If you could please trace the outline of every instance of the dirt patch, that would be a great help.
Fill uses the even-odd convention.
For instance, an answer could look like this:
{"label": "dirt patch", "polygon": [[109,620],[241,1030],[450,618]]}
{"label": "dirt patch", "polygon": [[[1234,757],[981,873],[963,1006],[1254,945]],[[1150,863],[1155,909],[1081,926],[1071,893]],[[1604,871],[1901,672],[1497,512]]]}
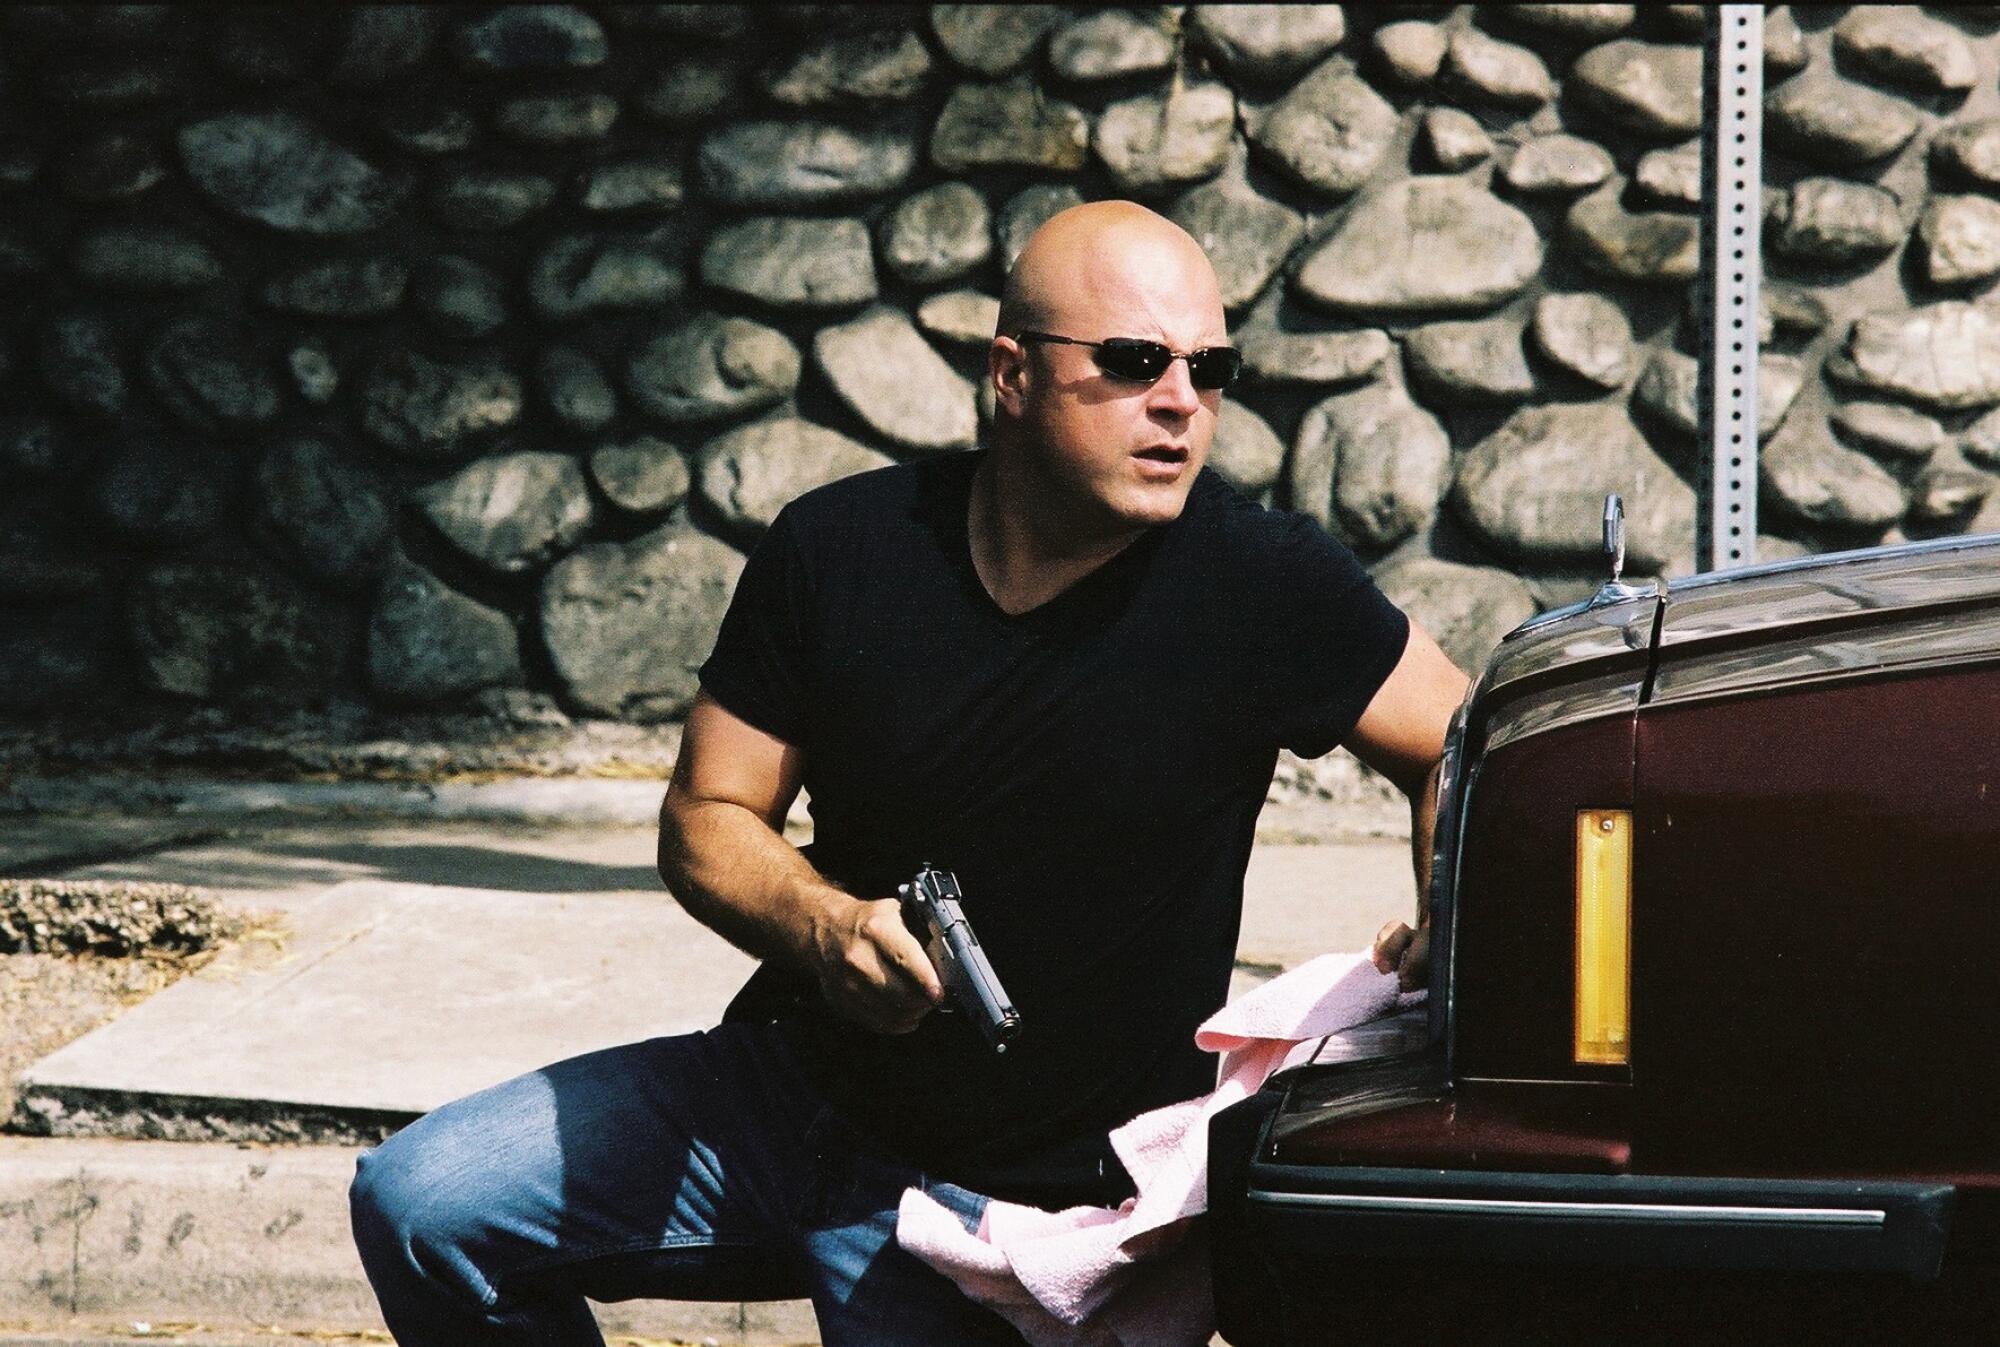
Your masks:
{"label": "dirt patch", "polygon": [[19,1076],[29,1065],[96,1028],[212,960],[231,939],[264,929],[255,919],[222,912],[206,894],[186,886],[116,882],[0,879],[0,1131],[14,1114]]}

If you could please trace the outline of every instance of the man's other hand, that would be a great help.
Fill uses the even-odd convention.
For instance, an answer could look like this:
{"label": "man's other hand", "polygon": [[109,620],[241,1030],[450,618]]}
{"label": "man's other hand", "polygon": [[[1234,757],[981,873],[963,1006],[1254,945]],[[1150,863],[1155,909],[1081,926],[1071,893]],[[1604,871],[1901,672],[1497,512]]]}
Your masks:
{"label": "man's other hand", "polygon": [[1430,927],[1426,921],[1415,932],[1401,920],[1392,920],[1381,928],[1376,938],[1372,954],[1374,965],[1380,972],[1397,972],[1400,990],[1410,991],[1427,985],[1428,975]]}
{"label": "man's other hand", "polygon": [[812,925],[812,943],[816,956],[815,969],[824,998],[837,1013],[876,1032],[898,1034],[910,1033],[945,995],[927,953],[903,922],[901,905],[895,898],[875,901],[853,900],[821,915]]}

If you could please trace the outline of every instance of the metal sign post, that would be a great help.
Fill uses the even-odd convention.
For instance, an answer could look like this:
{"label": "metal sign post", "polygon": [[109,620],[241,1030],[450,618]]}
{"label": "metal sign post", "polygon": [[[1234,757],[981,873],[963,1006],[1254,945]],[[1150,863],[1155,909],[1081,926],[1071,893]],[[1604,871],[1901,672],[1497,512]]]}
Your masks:
{"label": "metal sign post", "polygon": [[1697,479],[1697,567],[1703,571],[1753,564],[1756,555],[1758,482],[1757,375],[1761,223],[1761,147],[1763,71],[1762,5],[1725,3],[1708,10],[1704,58],[1703,180],[1705,209],[1699,288],[1704,325],[1698,385],[1701,461]]}

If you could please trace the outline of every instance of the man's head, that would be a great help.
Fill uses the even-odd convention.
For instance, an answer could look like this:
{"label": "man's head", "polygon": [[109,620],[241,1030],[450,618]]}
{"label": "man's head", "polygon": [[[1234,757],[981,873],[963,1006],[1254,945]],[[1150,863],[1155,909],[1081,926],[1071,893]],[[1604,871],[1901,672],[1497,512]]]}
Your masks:
{"label": "man's head", "polygon": [[[1106,200],[1059,212],[1033,234],[1009,274],[988,368],[996,394],[995,452],[1016,456],[1038,488],[1054,495],[1069,512],[1107,531],[1168,523],[1178,516],[1212,442],[1222,393],[1198,387],[1187,359],[1174,359],[1156,380],[1121,376],[1104,368],[1105,352],[1048,340],[1049,336],[1095,344],[1110,339],[1142,339],[1182,354],[1228,344],[1226,322],[1213,270],[1195,240],[1163,217],[1130,202]],[[1212,382],[1212,365],[1201,371]]]}

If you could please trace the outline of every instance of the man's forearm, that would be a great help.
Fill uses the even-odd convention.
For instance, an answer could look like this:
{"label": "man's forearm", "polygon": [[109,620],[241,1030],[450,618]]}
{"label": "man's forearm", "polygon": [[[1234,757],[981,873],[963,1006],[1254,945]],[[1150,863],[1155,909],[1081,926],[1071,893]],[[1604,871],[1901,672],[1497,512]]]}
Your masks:
{"label": "man's forearm", "polygon": [[1412,860],[1417,892],[1417,924],[1420,928],[1428,921],[1430,914],[1431,880],[1438,791],[1442,762],[1434,765],[1426,776],[1423,787],[1411,797]]}
{"label": "man's forearm", "polygon": [[670,792],[661,814],[659,870],[667,888],[692,916],[750,954],[803,969],[812,963],[817,933],[835,916],[858,901],[827,882],[798,850],[751,810],[730,802],[690,800]]}

